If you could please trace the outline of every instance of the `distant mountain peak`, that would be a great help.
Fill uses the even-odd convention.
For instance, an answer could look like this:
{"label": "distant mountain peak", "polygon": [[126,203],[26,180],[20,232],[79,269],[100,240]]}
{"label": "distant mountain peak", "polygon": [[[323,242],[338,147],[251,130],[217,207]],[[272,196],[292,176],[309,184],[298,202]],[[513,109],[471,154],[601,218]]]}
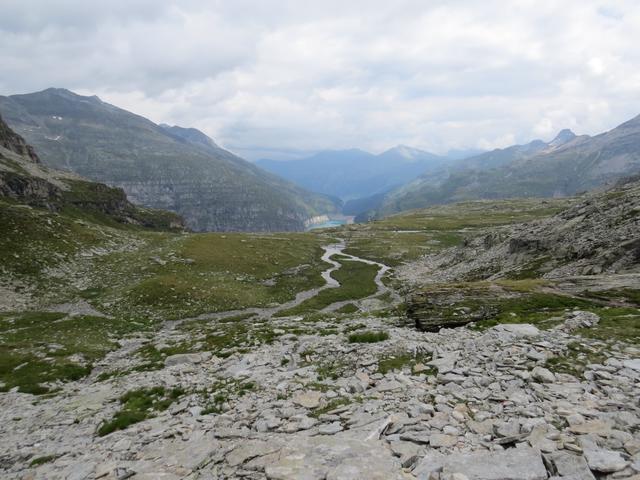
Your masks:
{"label": "distant mountain peak", "polygon": [[412,163],[424,161],[439,160],[443,158],[427,151],[401,144],[398,145],[387,150],[379,155],[385,157],[393,157]]}
{"label": "distant mountain peak", "polygon": [[15,97],[25,96],[30,97],[35,97],[39,96],[42,98],[59,97],[69,101],[79,101],[90,102],[96,104],[104,104],[104,102],[96,95],[87,96],[76,93],[66,88],[55,87],[51,87],[32,94],[15,95]]}
{"label": "distant mountain peak", "polygon": [[562,129],[556,136],[549,144],[551,146],[557,147],[565,144],[571,141],[576,138],[575,134],[572,130],[568,129]]}
{"label": "distant mountain peak", "polygon": [[211,138],[201,131],[191,127],[187,128],[174,125],[173,126],[163,123],[158,126],[165,131],[169,135],[178,140],[196,145],[214,149],[218,149],[220,148]]}
{"label": "distant mountain peak", "polygon": [[400,144],[386,151],[389,152],[394,152],[407,159],[414,159],[426,153],[420,150],[406,145]]}

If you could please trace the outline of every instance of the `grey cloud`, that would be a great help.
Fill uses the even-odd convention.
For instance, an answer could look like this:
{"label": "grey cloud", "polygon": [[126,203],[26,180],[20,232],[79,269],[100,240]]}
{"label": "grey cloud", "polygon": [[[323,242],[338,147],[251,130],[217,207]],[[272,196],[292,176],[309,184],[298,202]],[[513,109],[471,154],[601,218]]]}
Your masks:
{"label": "grey cloud", "polygon": [[380,150],[401,142],[440,151],[450,148],[497,146],[510,141],[525,141],[567,126],[586,133],[595,133],[640,113],[640,6],[634,0],[619,0],[612,8],[594,0],[568,0],[561,2],[516,1],[507,10],[501,0],[401,1],[364,0],[319,2],[242,0],[114,0],[106,3],[71,0],[4,0],[0,24],[1,94],[10,94],[58,86],[100,95],[106,100],[159,121],[199,127],[225,145],[247,152],[291,151],[293,155],[315,149],[353,147]]}

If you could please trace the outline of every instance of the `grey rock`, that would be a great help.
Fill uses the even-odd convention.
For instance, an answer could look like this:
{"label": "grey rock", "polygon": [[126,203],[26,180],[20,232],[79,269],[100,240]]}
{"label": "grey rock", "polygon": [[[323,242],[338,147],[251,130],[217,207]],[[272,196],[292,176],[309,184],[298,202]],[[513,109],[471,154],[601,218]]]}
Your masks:
{"label": "grey rock", "polygon": [[293,397],[293,402],[298,405],[302,406],[309,409],[317,408],[320,404],[320,401],[322,397],[322,393],[320,392],[311,390],[311,391],[302,392]]}
{"label": "grey rock", "polygon": [[435,448],[450,447],[454,446],[457,442],[457,436],[436,433],[430,436],[430,445]]}
{"label": "grey rock", "polygon": [[563,477],[567,477],[574,475],[583,480],[596,480],[583,456],[564,451],[560,451],[548,455],[545,457],[551,465],[554,472]]}
{"label": "grey rock", "polygon": [[540,330],[532,324],[501,324],[491,328],[486,332],[496,335],[500,340],[505,341],[513,340],[523,338],[534,338],[540,336]]}
{"label": "grey rock", "polygon": [[630,464],[617,452],[599,448],[584,448],[584,456],[591,470],[603,473],[610,473],[622,470]]}
{"label": "grey rock", "polygon": [[445,455],[436,451],[428,451],[416,465],[412,473],[416,478],[418,480],[432,480],[432,475],[442,471],[445,464]]}
{"label": "grey rock", "polygon": [[445,462],[442,472],[446,474],[461,473],[467,476],[469,480],[547,480],[547,471],[542,461],[540,453],[536,450],[526,447],[493,452],[457,453],[445,458]]}
{"label": "grey rock", "polygon": [[339,421],[336,421],[329,424],[325,424],[321,425],[318,429],[318,433],[321,435],[333,435],[343,430],[343,426],[342,425]]}
{"label": "grey rock", "polygon": [[601,317],[591,312],[581,311],[577,310],[566,314],[562,329],[565,331],[571,332],[580,328],[591,328],[599,323]]}
{"label": "grey rock", "polygon": [[174,366],[182,364],[197,364],[207,360],[212,357],[210,352],[205,352],[203,353],[195,353],[179,354],[168,356],[165,360],[165,366],[168,367]]}
{"label": "grey rock", "polygon": [[635,358],[637,359],[632,359],[623,361],[623,366],[626,368],[632,369],[638,371],[640,371],[640,358]]}
{"label": "grey rock", "polygon": [[556,381],[556,378],[554,374],[546,368],[537,366],[532,370],[531,375],[532,379],[544,383],[552,383]]}
{"label": "grey rock", "polygon": [[377,441],[367,441],[344,435],[311,437],[302,442],[293,442],[283,449],[274,461],[265,467],[266,477],[271,480],[399,480],[405,478],[401,471],[400,463],[383,444]]}

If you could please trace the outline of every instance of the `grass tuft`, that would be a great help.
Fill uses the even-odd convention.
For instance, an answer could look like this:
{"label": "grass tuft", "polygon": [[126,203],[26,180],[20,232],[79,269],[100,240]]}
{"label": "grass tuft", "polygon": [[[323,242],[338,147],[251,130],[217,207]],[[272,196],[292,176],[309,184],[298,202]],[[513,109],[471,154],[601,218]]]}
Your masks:
{"label": "grass tuft", "polygon": [[103,423],[99,428],[97,432],[99,436],[104,436],[118,430],[122,430],[133,424],[138,423],[152,417],[158,412],[164,411],[176,400],[185,393],[183,389],[178,387],[168,390],[163,387],[154,387],[134,390],[128,392],[119,399],[122,406],[121,410],[115,414],[112,420]]}
{"label": "grass tuft", "polygon": [[390,338],[388,332],[378,331],[365,331],[363,332],[357,332],[353,333],[348,336],[348,343],[375,343],[384,341]]}

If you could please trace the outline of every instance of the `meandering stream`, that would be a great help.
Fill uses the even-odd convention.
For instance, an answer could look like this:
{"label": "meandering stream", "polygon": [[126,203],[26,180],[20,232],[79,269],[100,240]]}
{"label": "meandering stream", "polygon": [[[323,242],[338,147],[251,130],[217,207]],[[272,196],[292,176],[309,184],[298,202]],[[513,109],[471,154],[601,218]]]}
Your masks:
{"label": "meandering stream", "polygon": [[[322,260],[331,265],[320,274],[326,283],[322,286],[299,292],[293,300],[273,307],[253,307],[221,312],[208,313],[193,317],[164,323],[166,327],[171,328],[183,322],[195,320],[213,320],[242,315],[253,315],[261,319],[269,319],[279,312],[290,309],[317,295],[323,290],[330,288],[337,288],[341,284],[330,275],[341,267],[341,264],[330,257],[341,255],[349,259],[380,267],[374,280],[378,290],[366,299],[378,296],[389,291],[388,287],[383,283],[382,278],[391,269],[387,265],[353,255],[344,253],[345,243],[341,242],[321,247],[324,251]],[[321,311],[334,311],[349,303],[352,303],[357,300],[348,300],[334,303],[326,307]]]}

